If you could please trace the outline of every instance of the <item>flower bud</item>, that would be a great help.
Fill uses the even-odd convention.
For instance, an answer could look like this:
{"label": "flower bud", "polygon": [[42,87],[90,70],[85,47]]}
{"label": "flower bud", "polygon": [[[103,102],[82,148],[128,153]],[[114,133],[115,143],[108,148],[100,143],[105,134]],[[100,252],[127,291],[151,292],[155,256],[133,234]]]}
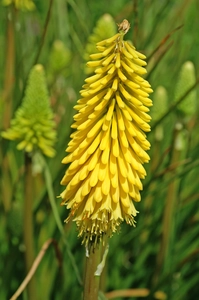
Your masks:
{"label": "flower bud", "polygon": [[56,139],[56,133],[54,129],[55,125],[53,118],[53,114],[50,107],[48,93],[44,74],[44,70],[42,65],[35,65],[30,74],[24,98],[20,107],[16,112],[9,129],[2,133],[3,137],[10,140],[17,140],[20,142],[17,146],[17,150],[24,150],[27,152],[31,152],[39,150],[47,156],[52,157],[55,155],[55,151],[53,147]]}

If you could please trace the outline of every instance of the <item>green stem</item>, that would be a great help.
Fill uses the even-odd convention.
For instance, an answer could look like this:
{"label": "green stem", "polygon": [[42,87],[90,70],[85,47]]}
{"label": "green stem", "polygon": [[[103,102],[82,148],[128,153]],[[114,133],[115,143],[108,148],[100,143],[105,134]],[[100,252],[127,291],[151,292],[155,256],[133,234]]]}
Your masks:
{"label": "green stem", "polygon": [[3,100],[5,104],[3,118],[3,128],[6,129],[9,127],[12,113],[12,95],[14,83],[15,53],[15,32],[14,28],[15,20],[15,10],[14,6],[11,6],[8,13],[7,26],[7,35],[5,51],[6,55],[5,60],[6,63],[5,68],[5,76],[3,94]]}
{"label": "green stem", "polygon": [[86,257],[85,275],[84,282],[84,287],[83,300],[96,300],[98,299],[99,285],[100,281],[100,277],[95,275],[95,273],[100,262],[101,254],[101,248],[100,246],[94,249],[93,247],[90,251],[89,256]]}
{"label": "green stem", "polygon": [[[2,97],[0,100],[0,106],[3,107],[3,112],[2,117],[0,121],[0,128],[6,129],[10,126],[10,122],[12,113],[12,103],[14,82],[15,62],[15,32],[14,28],[15,20],[15,14],[16,12],[14,6],[10,6],[8,9],[7,26],[6,40],[5,51],[5,64],[4,83]],[[6,142],[2,142],[2,150],[1,148],[2,153],[0,154],[2,159],[1,170],[3,175],[4,175],[1,181],[2,193],[3,196],[2,199],[5,211],[8,212],[11,207],[11,190],[7,190],[7,186],[10,186],[9,165],[8,157],[5,153],[6,149]]]}
{"label": "green stem", "polygon": [[138,0],[134,0],[132,6],[133,4],[133,11],[134,19],[133,34],[132,40],[135,45],[137,45],[138,31],[139,20],[138,13],[139,15],[138,8]]}
{"label": "green stem", "polygon": [[37,64],[42,50],[44,43],[44,41],[46,36],[47,30],[49,23],[51,15],[53,3],[54,0],[50,0],[49,7],[46,18],[43,32],[39,48],[35,59],[34,64],[35,65]]}
{"label": "green stem", "polygon": [[[32,167],[32,162],[31,157],[28,156],[28,154],[25,154],[25,191],[24,212],[24,239],[25,247],[26,249],[25,254],[26,272],[28,273],[31,267],[34,260],[34,241],[33,237],[34,235],[33,226],[33,188]],[[28,299],[31,300],[36,300],[36,284],[34,276],[29,283],[27,289],[28,287]]]}

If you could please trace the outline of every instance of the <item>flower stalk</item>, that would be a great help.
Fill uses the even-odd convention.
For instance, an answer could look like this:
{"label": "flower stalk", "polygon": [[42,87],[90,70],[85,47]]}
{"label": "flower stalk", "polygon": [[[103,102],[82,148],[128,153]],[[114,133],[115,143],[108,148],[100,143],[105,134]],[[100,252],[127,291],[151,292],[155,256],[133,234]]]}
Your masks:
{"label": "flower stalk", "polygon": [[86,256],[85,277],[84,278],[84,285],[83,300],[97,300],[98,298],[98,294],[100,282],[100,276],[96,276],[95,273],[100,262],[101,252],[101,247],[99,246],[91,251],[90,251],[89,255]]}

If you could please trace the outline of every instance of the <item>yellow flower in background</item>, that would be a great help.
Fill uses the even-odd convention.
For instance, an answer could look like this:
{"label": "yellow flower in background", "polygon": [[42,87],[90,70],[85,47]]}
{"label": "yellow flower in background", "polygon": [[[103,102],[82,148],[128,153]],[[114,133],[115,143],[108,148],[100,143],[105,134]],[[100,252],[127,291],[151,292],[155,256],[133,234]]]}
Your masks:
{"label": "yellow flower in background", "polygon": [[95,75],[87,78],[80,93],[82,98],[78,100],[78,104],[74,107],[78,112],[74,117],[74,122],[72,126],[75,130],[71,135],[71,139],[66,150],[69,154],[63,159],[62,163],[70,164],[61,182],[66,188],[62,193],[62,205],[66,205],[71,211],[67,220],[72,219],[76,222],[79,232],[79,236],[83,236],[83,241],[86,245],[100,241],[104,234],[110,237],[124,219],[129,224],[133,225],[136,214],[134,203],[140,201],[140,191],[142,187],[141,179],[145,178],[146,172],[142,165],[150,160],[146,150],[150,149],[150,144],[147,140],[145,132],[150,131],[149,122],[151,118],[147,113],[152,102],[148,97],[152,90],[149,83],[141,77],[147,72],[144,67],[146,64],[144,55],[136,51],[135,47],[122,39],[130,26],[126,19],[119,26],[119,33],[110,38],[97,43],[97,48],[99,52],[90,56],[93,61],[88,62],[87,66],[95,69]]}
{"label": "yellow flower in background", "polygon": [[20,10],[25,11],[23,10],[27,10],[31,11],[35,9],[35,5],[33,1],[31,0],[2,0],[2,4],[5,6],[7,6],[13,3],[14,3],[15,7]]}
{"label": "yellow flower in background", "polygon": [[34,66],[30,73],[26,90],[24,98],[21,105],[16,112],[14,117],[11,121],[11,125],[9,129],[5,131],[0,135],[5,138],[11,140],[15,140],[19,141],[17,148],[19,150],[24,150],[27,152],[31,152],[39,150],[45,155],[51,157],[55,156],[55,151],[53,147],[56,139],[55,123],[53,119],[53,113],[50,107],[49,99],[43,66],[39,64]]}

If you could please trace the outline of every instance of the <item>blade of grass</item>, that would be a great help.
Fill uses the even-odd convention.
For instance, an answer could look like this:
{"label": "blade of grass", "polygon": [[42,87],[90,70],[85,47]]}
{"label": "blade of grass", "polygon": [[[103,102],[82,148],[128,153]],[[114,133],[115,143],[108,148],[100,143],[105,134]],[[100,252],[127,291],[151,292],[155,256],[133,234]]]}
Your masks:
{"label": "blade of grass", "polygon": [[157,53],[167,41],[173,34],[184,26],[183,24],[179,26],[166,35],[161,41],[157,47],[153,50],[151,54],[150,53],[147,58],[148,64],[150,60],[155,54],[156,53]]}
{"label": "blade of grass", "polygon": [[166,49],[162,49],[161,52],[161,53],[156,60],[152,68],[146,77],[147,80],[150,80],[150,78],[153,73],[157,68],[160,62],[167,53],[172,46],[174,42],[172,41],[167,45],[168,46],[164,48]]}
{"label": "blade of grass", "polygon": [[73,9],[75,14],[76,14],[77,18],[77,19],[80,23],[82,28],[82,31],[86,33],[87,37],[89,35],[89,31],[87,26],[86,25],[85,19],[84,16],[78,6],[75,2],[76,1],[71,0],[67,0],[67,1]]}
{"label": "blade of grass", "polygon": [[152,28],[150,33],[147,38],[146,37],[145,43],[143,48],[147,48],[145,47],[151,42],[149,41],[153,40],[154,32],[156,32],[160,21],[161,20],[163,19],[163,15],[165,12],[165,11],[171,2],[171,0],[169,0],[165,2],[165,4],[161,7],[160,8],[158,12],[154,17],[154,20]]}
{"label": "blade of grass", "polygon": [[47,31],[51,16],[52,9],[54,0],[50,0],[49,7],[46,18],[44,26],[43,33],[42,35],[40,44],[38,50],[34,63],[34,65],[37,64],[42,50],[44,43]]}
{"label": "blade of grass", "polygon": [[[160,271],[166,272],[170,271],[173,263],[173,252],[175,240],[176,231],[176,227],[174,215],[175,215],[177,208],[177,191],[179,183],[178,177],[176,177],[176,180],[171,181],[167,189],[167,195],[165,199],[165,205],[163,214],[162,227],[162,233],[160,245],[160,249],[157,256],[157,263],[156,270],[154,274],[154,281],[156,284],[160,275]],[[172,155],[171,160],[171,164],[179,163],[180,157],[182,150],[175,147],[175,142],[178,137],[180,131],[177,127],[174,132],[174,139]]]}
{"label": "blade of grass", "polygon": [[79,284],[82,285],[82,280],[77,266],[73,255],[70,249],[70,247],[64,233],[64,228],[61,221],[58,211],[56,202],[55,201],[55,197],[54,192],[52,186],[53,188],[52,180],[51,176],[50,171],[46,162],[42,156],[41,158],[41,162],[44,167],[44,174],[46,183],[47,191],[49,198],[50,203],[52,208],[53,216],[54,214],[55,221],[60,232],[68,254],[71,264],[73,268]]}

